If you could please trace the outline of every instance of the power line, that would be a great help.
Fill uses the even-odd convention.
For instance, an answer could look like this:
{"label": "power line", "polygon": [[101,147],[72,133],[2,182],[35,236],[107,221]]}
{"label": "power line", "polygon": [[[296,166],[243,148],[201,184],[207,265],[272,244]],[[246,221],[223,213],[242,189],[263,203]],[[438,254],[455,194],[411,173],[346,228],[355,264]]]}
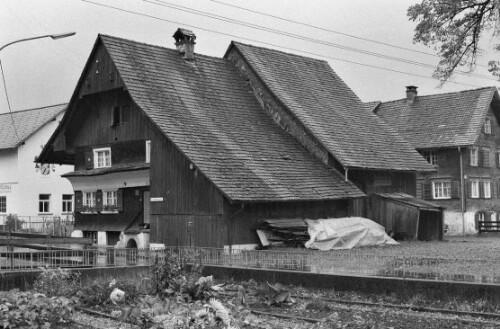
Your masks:
{"label": "power line", "polygon": [[[214,0],[208,0],[225,6],[236,8],[245,11],[261,15],[288,22],[304,26],[310,27],[315,29],[332,33],[356,39],[360,40],[374,43],[394,48],[412,52],[440,58],[441,57],[435,54],[417,50],[405,47],[395,45],[372,39],[357,36],[343,32],[338,31],[298,21],[266,13],[235,5],[220,1]],[[477,64],[475,65],[483,67],[488,67],[487,65]]]}
{"label": "power line", "polygon": [[6,82],[4,73],[3,66],[1,60],[0,61],[0,68],[2,76],[3,84],[9,111],[11,118],[11,119],[15,134],[19,143],[21,140],[17,131],[17,129],[15,123],[15,122],[11,108],[10,102],[9,100]]}
{"label": "power line", "polygon": [[[266,45],[297,52],[320,57],[349,63],[363,66],[388,71],[413,76],[429,79],[436,81],[434,78],[427,76],[410,73],[367,64],[357,62],[310,52],[294,48],[287,47],[276,44],[261,41],[214,30],[209,29],[194,25],[167,19],[151,15],[133,11],[108,5],[94,2],[89,0],[79,0],[94,5],[111,9],[135,15],[153,19],[170,23],[182,26],[187,26],[196,29],[208,32],[245,40],[252,42]],[[449,83],[474,87],[481,87],[481,86],[472,84],[462,83],[451,81],[446,81]]]}
{"label": "power line", "polygon": [[[142,0],[143,1],[155,5],[169,8],[213,19],[247,27],[292,38],[323,45],[344,50],[363,54],[389,60],[396,61],[412,65],[434,69],[435,65],[428,64],[408,59],[383,54],[359,48],[351,47],[314,38],[308,37],[293,33],[275,29],[227,17],[198,10],[169,2],[160,0]],[[477,74],[456,70],[455,73],[458,74],[476,77],[482,79],[489,80],[497,82],[497,80],[485,75]]]}

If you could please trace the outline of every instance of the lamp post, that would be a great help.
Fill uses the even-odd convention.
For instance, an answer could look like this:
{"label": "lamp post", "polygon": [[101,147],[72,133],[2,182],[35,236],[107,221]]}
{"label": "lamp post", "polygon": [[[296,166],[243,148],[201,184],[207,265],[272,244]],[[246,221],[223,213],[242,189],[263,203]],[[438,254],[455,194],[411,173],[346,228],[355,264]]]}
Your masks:
{"label": "lamp post", "polygon": [[53,34],[38,36],[27,38],[16,40],[6,44],[0,47],[0,51],[7,47],[8,46],[13,44],[32,40],[50,37],[51,39],[56,40],[72,36],[76,34],[76,32],[68,32],[70,33]]}

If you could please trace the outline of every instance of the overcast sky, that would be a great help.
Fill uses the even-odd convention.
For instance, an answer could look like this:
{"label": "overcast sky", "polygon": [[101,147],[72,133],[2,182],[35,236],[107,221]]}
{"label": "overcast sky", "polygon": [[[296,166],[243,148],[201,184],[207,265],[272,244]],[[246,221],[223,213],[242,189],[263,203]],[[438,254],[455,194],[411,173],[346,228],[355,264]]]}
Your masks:
{"label": "overcast sky", "polygon": [[[434,51],[421,45],[413,45],[412,39],[415,23],[408,21],[406,11],[409,6],[419,1],[401,0],[231,0],[1,0],[0,5],[0,46],[15,40],[41,35],[74,31],[76,36],[56,41],[47,38],[11,45],[0,52],[11,107],[14,111],[68,102],[74,90],[98,33],[174,48],[172,35],[178,27],[192,29],[198,37],[195,52],[222,58],[231,40],[263,46],[327,60],[335,71],[363,101],[390,100],[404,97],[405,85],[416,85],[420,95],[472,89],[484,86],[498,86],[498,82],[490,76],[485,67],[478,67],[472,76],[457,75],[454,81],[438,89],[439,83],[431,78],[432,70],[424,65],[436,65],[438,58],[431,55]],[[0,113],[8,111],[3,83],[0,79]],[[486,64],[490,55],[486,52],[479,63]],[[422,64],[412,65],[400,61],[414,61]],[[229,6],[224,3],[249,9],[253,12]],[[171,5],[182,5],[182,10],[173,9]],[[217,19],[206,17],[210,14],[222,16]],[[189,13],[190,9],[198,10],[200,15]],[[220,19],[234,19],[238,25]],[[264,16],[255,12],[263,12],[277,17]],[[485,51],[491,46],[485,41],[483,47]],[[114,7],[134,13],[105,7],[101,5]],[[257,29],[240,24],[253,24]],[[302,22],[310,26],[298,24],[290,21]],[[382,57],[397,57],[399,61]],[[274,31],[262,31],[263,27]],[[346,47],[355,48],[351,52]]]}

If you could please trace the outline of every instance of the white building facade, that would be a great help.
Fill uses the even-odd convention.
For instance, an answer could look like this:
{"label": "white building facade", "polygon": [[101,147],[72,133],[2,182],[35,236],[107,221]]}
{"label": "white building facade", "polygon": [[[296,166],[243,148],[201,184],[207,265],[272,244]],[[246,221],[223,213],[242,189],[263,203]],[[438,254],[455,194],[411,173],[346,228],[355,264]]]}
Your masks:
{"label": "white building facade", "polygon": [[25,222],[39,222],[57,218],[71,218],[74,210],[74,199],[72,186],[68,180],[60,176],[74,169],[71,165],[36,164],[35,160],[50,137],[57,127],[64,113],[66,104],[52,106],[10,113],[0,114],[0,225],[4,224],[8,215],[13,214]]}

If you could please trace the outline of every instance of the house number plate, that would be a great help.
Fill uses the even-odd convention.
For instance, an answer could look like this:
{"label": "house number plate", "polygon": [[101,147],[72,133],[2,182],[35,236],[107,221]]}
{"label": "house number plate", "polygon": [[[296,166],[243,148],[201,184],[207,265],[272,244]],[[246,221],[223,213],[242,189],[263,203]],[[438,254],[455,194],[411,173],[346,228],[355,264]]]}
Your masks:
{"label": "house number plate", "polygon": [[163,197],[151,197],[150,200],[150,202],[162,202],[164,201]]}

